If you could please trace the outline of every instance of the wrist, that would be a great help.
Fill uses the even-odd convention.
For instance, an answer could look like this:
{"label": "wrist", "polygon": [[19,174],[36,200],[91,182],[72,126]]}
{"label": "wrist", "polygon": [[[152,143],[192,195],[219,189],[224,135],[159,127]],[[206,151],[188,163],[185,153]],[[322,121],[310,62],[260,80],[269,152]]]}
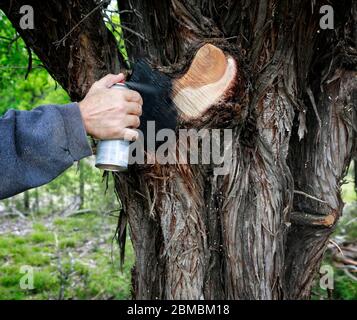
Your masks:
{"label": "wrist", "polygon": [[85,111],[85,105],[83,100],[79,102],[75,102],[79,109],[83,126],[88,136],[89,135],[90,135],[87,124],[86,114]]}

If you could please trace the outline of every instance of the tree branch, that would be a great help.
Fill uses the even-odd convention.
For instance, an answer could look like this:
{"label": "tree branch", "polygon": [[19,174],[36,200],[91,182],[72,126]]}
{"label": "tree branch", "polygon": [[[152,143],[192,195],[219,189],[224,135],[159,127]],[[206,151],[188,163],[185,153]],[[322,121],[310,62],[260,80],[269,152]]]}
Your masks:
{"label": "tree branch", "polygon": [[104,0],[100,3],[80,20],[64,37],[52,43],[57,46],[59,46],[62,42],[64,45],[65,40],[84,22],[87,19],[96,11],[102,7],[104,5],[108,3],[108,1],[106,0]]}

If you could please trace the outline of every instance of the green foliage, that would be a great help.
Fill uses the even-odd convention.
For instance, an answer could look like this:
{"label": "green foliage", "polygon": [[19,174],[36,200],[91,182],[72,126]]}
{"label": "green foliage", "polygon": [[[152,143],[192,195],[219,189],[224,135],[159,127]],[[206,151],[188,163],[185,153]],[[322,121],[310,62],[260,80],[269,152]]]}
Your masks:
{"label": "green foliage", "polygon": [[109,30],[111,30],[112,34],[113,34],[117,41],[119,50],[123,57],[125,62],[127,63],[127,67],[130,67],[130,63],[127,52],[122,28],[121,26],[120,15],[117,13],[118,5],[116,2],[112,7],[113,10],[108,17],[106,21],[106,25]]}
{"label": "green foliage", "polygon": [[[21,236],[15,236],[8,233],[0,237],[0,299],[126,299],[130,297],[130,272],[133,261],[133,251],[130,244],[127,249],[127,260],[123,272],[119,272],[119,264],[118,251],[112,245],[112,238],[115,231],[116,218],[108,215],[87,214],[68,218],[59,217],[49,221],[49,216],[37,217],[31,227],[31,231]],[[23,275],[19,269],[25,265],[34,267],[34,290],[24,290],[20,288],[20,280]]]}
{"label": "green foliage", "polygon": [[336,279],[334,291],[334,297],[335,299],[344,300],[356,300],[357,298],[357,285],[356,281],[350,280],[352,279],[348,277],[340,270],[338,270],[336,275]]}
{"label": "green foliage", "polygon": [[26,80],[25,77],[27,73],[29,55],[24,42],[17,34],[11,24],[0,10],[0,98],[0,115],[4,114],[8,109],[29,110],[37,106],[50,103],[55,104],[61,104],[70,102],[68,96],[64,90],[60,88],[43,67],[37,57],[33,53],[33,67]]}
{"label": "green foliage", "polygon": [[354,173],[357,168],[354,167],[355,162],[352,162],[347,176],[345,177],[344,182],[342,186],[342,197],[345,203],[351,203],[357,201],[357,197],[356,190],[354,182]]}

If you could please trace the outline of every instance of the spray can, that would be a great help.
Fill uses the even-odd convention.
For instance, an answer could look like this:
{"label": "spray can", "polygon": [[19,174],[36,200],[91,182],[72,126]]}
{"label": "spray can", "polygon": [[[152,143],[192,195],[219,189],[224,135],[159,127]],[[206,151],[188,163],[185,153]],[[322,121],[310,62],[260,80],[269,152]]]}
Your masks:
{"label": "spray can", "polygon": [[[125,140],[103,140],[98,143],[97,147],[96,162],[95,166],[100,169],[115,172],[122,172],[126,171],[128,167],[130,142]],[[124,83],[119,83],[112,86],[113,89],[129,89]]]}

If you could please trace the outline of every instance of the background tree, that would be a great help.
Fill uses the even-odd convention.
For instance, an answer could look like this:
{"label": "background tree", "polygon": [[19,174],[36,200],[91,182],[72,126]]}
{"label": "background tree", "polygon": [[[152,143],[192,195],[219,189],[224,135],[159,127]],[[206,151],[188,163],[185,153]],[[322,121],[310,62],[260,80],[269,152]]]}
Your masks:
{"label": "background tree", "polygon": [[[119,239],[125,239],[125,226],[128,221],[136,256],[136,263],[133,272],[134,298],[276,299],[307,298],[315,272],[319,265],[329,237],[335,226],[343,206],[340,196],[340,182],[350,162],[356,142],[356,82],[357,4],[352,1],[330,1],[335,11],[334,30],[321,30],[319,9],[325,1],[242,0],[238,1],[204,0],[138,1],[119,1],[120,14],[129,60],[134,61],[142,55],[168,75],[175,77],[186,70],[196,50],[205,43],[211,43],[235,57],[239,68],[237,92],[231,100],[216,110],[211,118],[196,122],[180,122],[179,126],[201,128],[232,128],[234,132],[233,160],[230,164],[230,175],[217,177],[212,174],[212,166],[139,166],[131,168],[129,173],[115,176],[118,193],[123,205],[119,228]],[[108,1],[1,1],[0,6],[31,50],[35,52],[51,75],[64,87],[74,101],[82,98],[94,80],[109,72],[116,72],[128,66],[119,50],[115,38],[105,25],[102,12]],[[33,5],[35,14],[35,30],[21,30],[19,8],[24,4]]]}

